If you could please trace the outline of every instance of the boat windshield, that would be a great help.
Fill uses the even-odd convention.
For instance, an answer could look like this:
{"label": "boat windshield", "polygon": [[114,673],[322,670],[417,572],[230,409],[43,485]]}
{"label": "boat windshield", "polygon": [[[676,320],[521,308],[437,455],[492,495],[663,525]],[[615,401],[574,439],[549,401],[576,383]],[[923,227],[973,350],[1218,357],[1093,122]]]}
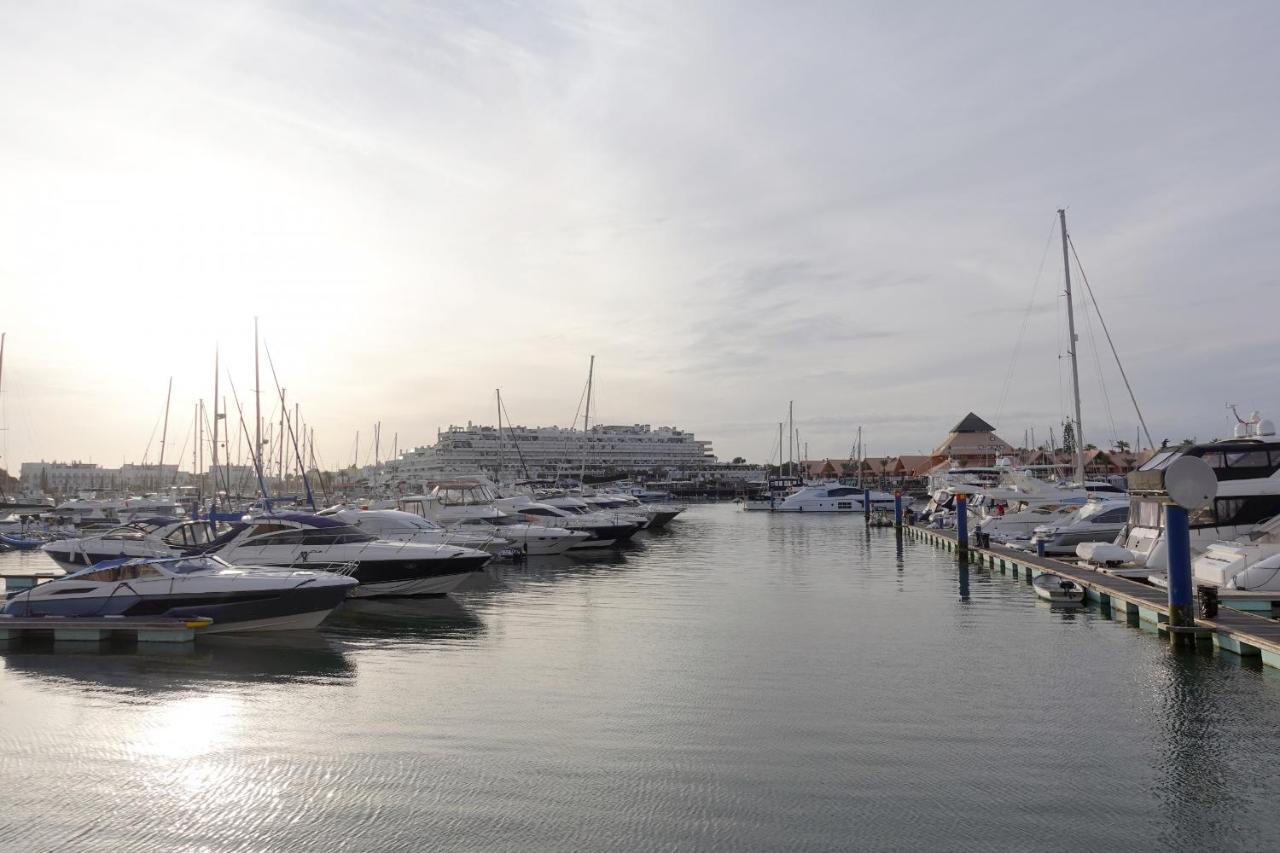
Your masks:
{"label": "boat windshield", "polygon": [[469,518],[462,521],[461,524],[468,525],[475,525],[494,526],[498,527],[524,524],[525,522],[517,517],[507,516],[489,516],[477,518]]}
{"label": "boat windshield", "polygon": [[269,533],[253,537],[242,543],[240,547],[248,548],[252,547],[286,545],[335,545],[375,542],[378,537],[348,525],[338,525],[332,527],[292,529]]}
{"label": "boat windshield", "polygon": [[165,577],[164,573],[150,563],[144,562],[126,561],[128,562],[95,566],[81,572],[68,576],[78,581],[109,583],[152,577]]}

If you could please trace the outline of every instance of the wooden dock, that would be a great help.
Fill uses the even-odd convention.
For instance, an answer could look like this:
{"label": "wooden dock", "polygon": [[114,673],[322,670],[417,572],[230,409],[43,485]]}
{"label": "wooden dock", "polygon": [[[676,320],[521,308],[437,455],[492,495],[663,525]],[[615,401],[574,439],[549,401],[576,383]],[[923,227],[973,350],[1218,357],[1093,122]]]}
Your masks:
{"label": "wooden dock", "polygon": [[[1110,575],[1085,567],[993,544],[984,548],[973,547],[972,541],[968,550],[969,561],[1002,572],[1030,579],[1045,572],[1052,572],[1074,580],[1085,588],[1089,600],[1153,626],[1162,633],[1174,631],[1167,624],[1169,610],[1166,590],[1131,580]],[[1234,608],[1229,598],[1221,601],[1217,616],[1212,619],[1197,618],[1195,630],[1186,631],[1222,650],[1248,657],[1260,657],[1264,664],[1280,669],[1280,621]],[[904,526],[904,532],[918,540],[928,542],[946,550],[959,551],[955,532],[915,526]]]}
{"label": "wooden dock", "polygon": [[183,643],[192,642],[199,630],[212,624],[212,620],[206,618],[192,619],[152,618],[108,616],[76,618],[51,616],[39,617],[17,617],[0,614],[0,644],[26,637],[52,634],[55,644],[74,643],[99,643],[116,636],[131,636],[139,643]]}

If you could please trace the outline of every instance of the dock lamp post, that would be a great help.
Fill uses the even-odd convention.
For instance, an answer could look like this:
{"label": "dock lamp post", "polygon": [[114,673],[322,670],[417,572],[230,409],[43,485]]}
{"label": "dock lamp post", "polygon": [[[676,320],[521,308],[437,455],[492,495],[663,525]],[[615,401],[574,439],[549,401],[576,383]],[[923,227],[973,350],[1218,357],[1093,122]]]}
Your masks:
{"label": "dock lamp post", "polygon": [[1164,504],[1168,568],[1169,625],[1173,628],[1189,628],[1194,625],[1193,592],[1189,529],[1189,513],[1211,506],[1216,496],[1218,483],[1214,470],[1200,457],[1180,456],[1163,469],[1135,472],[1129,475],[1130,493],[1155,497]]}

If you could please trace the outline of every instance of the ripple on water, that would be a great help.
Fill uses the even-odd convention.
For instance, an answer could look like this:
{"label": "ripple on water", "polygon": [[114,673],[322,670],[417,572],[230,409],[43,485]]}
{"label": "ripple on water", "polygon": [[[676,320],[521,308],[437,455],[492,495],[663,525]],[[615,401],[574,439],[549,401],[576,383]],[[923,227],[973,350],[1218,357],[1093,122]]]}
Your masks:
{"label": "ripple on water", "polygon": [[285,639],[208,637],[191,649],[152,654],[121,648],[72,653],[24,644],[0,653],[0,849],[521,850],[1057,850],[1145,848],[1259,850],[1280,846],[1280,816],[1276,813],[1280,678],[1227,657],[1177,653],[1157,638],[1087,608],[1072,613],[1043,606],[1020,579],[971,567],[963,579],[951,555],[849,519],[743,513],[731,506],[697,506],[661,535],[646,535],[622,553],[551,559],[499,567],[449,600],[351,600],[319,631]]}

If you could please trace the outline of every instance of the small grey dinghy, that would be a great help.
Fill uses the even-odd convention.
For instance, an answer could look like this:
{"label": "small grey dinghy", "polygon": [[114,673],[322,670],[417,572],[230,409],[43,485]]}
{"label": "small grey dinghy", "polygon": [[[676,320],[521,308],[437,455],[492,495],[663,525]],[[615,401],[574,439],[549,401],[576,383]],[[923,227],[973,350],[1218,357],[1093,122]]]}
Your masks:
{"label": "small grey dinghy", "polygon": [[1035,577],[1032,583],[1034,590],[1039,597],[1053,604],[1082,604],[1086,595],[1083,587],[1073,580],[1051,572],[1045,572]]}

